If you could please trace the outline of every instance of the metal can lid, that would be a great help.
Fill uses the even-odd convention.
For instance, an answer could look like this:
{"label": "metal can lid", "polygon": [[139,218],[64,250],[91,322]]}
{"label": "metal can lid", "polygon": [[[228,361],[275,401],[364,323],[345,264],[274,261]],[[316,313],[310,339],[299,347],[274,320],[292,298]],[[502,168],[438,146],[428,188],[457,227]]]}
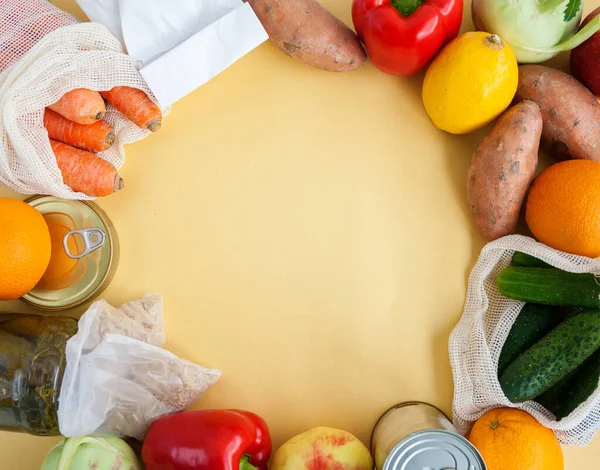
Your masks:
{"label": "metal can lid", "polygon": [[458,434],[443,430],[427,430],[411,434],[401,441],[393,448],[385,462],[383,470],[486,470],[485,462],[479,452],[469,441]]}
{"label": "metal can lid", "polygon": [[[119,245],[117,233],[109,218],[96,204],[87,201],[65,200],[50,196],[35,196],[25,201],[41,213],[49,226],[54,237],[60,241],[65,254],[51,276],[44,275],[38,284],[20,300],[37,309],[49,311],[61,311],[76,307],[94,299],[109,285],[116,271],[119,259]],[[86,236],[92,236],[92,231],[98,236],[102,233],[102,244],[98,238],[95,246],[92,238],[88,240]],[[97,249],[88,251],[88,241]],[[79,233],[65,240],[65,235]],[[69,253],[79,255],[87,253],[86,256],[69,256]],[[70,245],[74,250],[67,249]]]}

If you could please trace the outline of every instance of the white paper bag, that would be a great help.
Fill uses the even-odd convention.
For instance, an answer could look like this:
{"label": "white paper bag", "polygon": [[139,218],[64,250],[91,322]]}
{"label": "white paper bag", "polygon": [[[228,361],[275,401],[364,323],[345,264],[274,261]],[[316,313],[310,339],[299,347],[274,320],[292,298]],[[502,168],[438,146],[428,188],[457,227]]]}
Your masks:
{"label": "white paper bag", "polygon": [[236,0],[77,0],[78,4],[91,20],[105,25],[123,44],[161,105],[167,107],[209,80],[266,40],[268,36],[249,4]]}

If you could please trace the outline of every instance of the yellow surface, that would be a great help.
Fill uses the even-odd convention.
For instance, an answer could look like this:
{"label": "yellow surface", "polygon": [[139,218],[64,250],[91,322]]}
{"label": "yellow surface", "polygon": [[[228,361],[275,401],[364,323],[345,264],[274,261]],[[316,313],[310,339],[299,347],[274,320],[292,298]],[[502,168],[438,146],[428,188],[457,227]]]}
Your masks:
{"label": "yellow surface", "polygon": [[[169,349],[190,360],[222,369],[224,378],[199,401],[197,407],[241,407],[260,413],[271,426],[275,445],[312,426],[324,425],[346,429],[367,442],[375,421],[387,407],[404,400],[427,400],[450,413],[453,387],[446,340],[462,312],[468,274],[485,242],[473,224],[466,202],[465,186],[469,159],[483,133],[454,137],[432,127],[420,99],[422,76],[402,79],[381,74],[371,63],[353,73],[337,74],[310,69],[287,57],[266,43],[174,106],[160,133],[127,148],[127,161],[121,172],[127,186],[120,193],[99,201],[117,227],[121,243],[121,265],[104,298],[116,305],[154,291],[164,294]],[[55,439],[0,433],[0,468],[8,470],[37,470]],[[585,468],[600,459],[599,437],[587,449],[565,448],[567,470]],[[350,25],[350,0],[326,0],[324,5]],[[0,304],[2,310],[28,311],[20,302]],[[56,5],[78,13],[74,0],[57,0]],[[25,198],[1,188],[0,196]],[[472,29],[468,8],[463,29]],[[587,3],[586,12],[600,3],[596,0]]]}

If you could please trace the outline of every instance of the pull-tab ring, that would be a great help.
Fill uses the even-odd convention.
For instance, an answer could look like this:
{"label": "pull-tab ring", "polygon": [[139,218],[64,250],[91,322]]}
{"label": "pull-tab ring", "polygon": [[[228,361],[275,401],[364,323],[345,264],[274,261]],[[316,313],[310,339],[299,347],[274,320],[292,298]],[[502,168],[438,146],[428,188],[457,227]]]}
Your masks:
{"label": "pull-tab ring", "polygon": [[[80,259],[102,246],[106,239],[106,234],[102,230],[95,228],[86,229],[69,231],[63,238],[63,245],[66,255],[73,259]],[[69,251],[68,242],[68,237],[77,234],[82,235],[86,249],[80,254],[73,254]]]}

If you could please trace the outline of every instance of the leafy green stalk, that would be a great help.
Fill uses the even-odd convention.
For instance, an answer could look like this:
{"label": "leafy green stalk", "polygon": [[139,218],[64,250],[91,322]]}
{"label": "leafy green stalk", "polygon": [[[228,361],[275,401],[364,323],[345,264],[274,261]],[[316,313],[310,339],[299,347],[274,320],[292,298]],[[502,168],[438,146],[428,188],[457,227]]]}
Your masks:
{"label": "leafy green stalk", "polygon": [[575,18],[582,6],[582,0],[569,0],[564,12],[564,22],[568,22]]}
{"label": "leafy green stalk", "polygon": [[[564,13],[564,21],[569,22],[574,19],[581,8],[582,4],[582,0],[569,0],[565,8]],[[556,9],[563,4],[565,0],[538,0],[537,3],[538,7],[538,11],[543,14],[550,14]]]}
{"label": "leafy green stalk", "polygon": [[[583,28],[573,36],[554,46],[543,48],[545,47],[530,47],[519,44],[512,44],[526,50],[539,53],[549,54],[567,51],[571,50],[584,42],[600,30],[600,16],[596,16]],[[579,0],[571,0],[574,1],[581,1]]]}

